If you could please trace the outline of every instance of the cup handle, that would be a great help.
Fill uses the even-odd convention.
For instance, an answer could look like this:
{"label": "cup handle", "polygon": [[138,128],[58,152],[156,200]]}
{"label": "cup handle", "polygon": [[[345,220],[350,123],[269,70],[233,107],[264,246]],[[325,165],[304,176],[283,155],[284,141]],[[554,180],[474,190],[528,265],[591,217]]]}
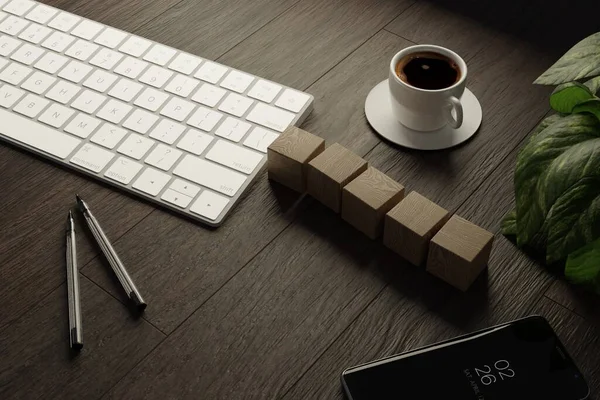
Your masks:
{"label": "cup handle", "polygon": [[[445,116],[448,123],[452,128],[457,129],[462,125],[463,121],[463,108],[460,100],[453,96],[448,98],[448,103],[444,109],[445,111]],[[456,119],[452,114],[452,110],[454,110],[456,115]]]}

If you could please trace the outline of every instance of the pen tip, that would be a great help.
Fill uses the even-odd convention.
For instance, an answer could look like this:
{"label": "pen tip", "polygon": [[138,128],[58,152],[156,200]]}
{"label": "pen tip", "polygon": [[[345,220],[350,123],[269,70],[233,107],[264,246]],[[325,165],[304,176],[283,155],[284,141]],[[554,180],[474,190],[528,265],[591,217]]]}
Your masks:
{"label": "pen tip", "polygon": [[73,215],[71,210],[69,210],[69,219],[73,219]]}
{"label": "pen tip", "polygon": [[81,197],[77,194],[76,193],[76,198],[78,203],[80,203],[82,201]]}

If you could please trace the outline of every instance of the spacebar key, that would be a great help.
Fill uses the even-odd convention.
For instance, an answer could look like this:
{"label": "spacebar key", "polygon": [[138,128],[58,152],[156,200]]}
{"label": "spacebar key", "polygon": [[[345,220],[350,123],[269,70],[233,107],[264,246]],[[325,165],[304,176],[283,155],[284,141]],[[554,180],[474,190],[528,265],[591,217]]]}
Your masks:
{"label": "spacebar key", "polygon": [[62,159],[66,158],[81,142],[81,140],[48,127],[6,110],[0,109],[0,134],[41,151]]}
{"label": "spacebar key", "polygon": [[196,183],[230,196],[234,196],[244,183],[246,179],[245,175],[239,173],[205,160],[189,155],[187,155],[173,171],[174,174],[192,181]]}

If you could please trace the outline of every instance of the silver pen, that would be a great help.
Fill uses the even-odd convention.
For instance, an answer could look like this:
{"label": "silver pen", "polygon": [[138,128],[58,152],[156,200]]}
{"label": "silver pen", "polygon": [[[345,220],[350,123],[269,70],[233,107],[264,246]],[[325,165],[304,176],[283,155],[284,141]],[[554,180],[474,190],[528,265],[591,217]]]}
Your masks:
{"label": "silver pen", "polygon": [[76,242],[76,236],[72,214],[69,210],[68,225],[66,233],[66,255],[68,303],[69,313],[69,330],[70,348],[77,350],[83,348],[82,323],[80,301],[80,292],[78,274]]}
{"label": "silver pen", "polygon": [[126,270],[123,264],[101,228],[98,222],[89,209],[86,203],[78,195],[76,196],[78,205],[85,218],[86,222],[94,237],[108,261],[123,288],[128,296],[134,303],[140,311],[144,310],[147,305]]}

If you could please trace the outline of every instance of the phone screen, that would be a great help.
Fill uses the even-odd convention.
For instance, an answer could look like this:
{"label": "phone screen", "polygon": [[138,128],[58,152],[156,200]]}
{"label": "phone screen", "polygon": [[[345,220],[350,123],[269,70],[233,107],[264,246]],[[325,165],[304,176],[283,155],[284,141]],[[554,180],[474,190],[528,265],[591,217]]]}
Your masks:
{"label": "phone screen", "polygon": [[459,400],[516,400],[520,399],[569,400],[581,400],[587,397],[589,390],[583,378],[546,320],[540,317],[531,317],[484,331],[402,355],[350,369],[343,373],[344,384],[352,400],[394,399],[399,400],[417,399],[422,400],[454,399]]}

